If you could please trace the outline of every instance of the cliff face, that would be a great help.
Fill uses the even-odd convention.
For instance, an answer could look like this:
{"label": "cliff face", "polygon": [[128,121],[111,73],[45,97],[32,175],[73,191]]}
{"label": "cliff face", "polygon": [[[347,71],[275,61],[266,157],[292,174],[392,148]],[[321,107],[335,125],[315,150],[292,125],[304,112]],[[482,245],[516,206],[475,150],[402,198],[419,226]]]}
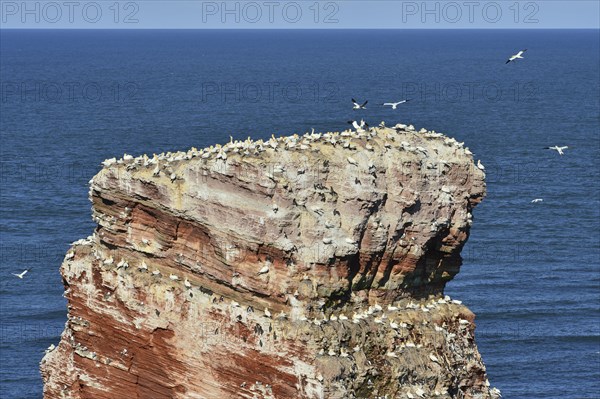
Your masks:
{"label": "cliff face", "polygon": [[474,338],[474,316],[465,306],[443,295],[444,285],[460,270],[460,251],[468,236],[472,208],[485,196],[484,173],[474,165],[470,152],[462,144],[435,132],[415,132],[412,126],[399,125],[362,132],[312,134],[260,141],[231,142],[223,146],[157,156],[106,160],[104,168],[91,181],[90,196],[97,228],[93,235],[72,245],[61,267],[70,316],[58,347],[49,350],[41,363],[45,398],[311,398],[440,397],[493,398]]}

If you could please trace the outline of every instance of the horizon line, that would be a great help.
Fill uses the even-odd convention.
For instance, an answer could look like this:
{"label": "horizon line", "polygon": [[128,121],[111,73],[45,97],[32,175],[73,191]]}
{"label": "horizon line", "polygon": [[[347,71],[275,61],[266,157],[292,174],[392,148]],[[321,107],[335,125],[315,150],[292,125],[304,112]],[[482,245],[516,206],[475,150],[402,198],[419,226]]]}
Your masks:
{"label": "horizon line", "polygon": [[0,27],[0,31],[7,30],[50,30],[73,31],[85,30],[94,31],[108,31],[112,30],[119,31],[152,30],[176,30],[221,31],[231,31],[242,30],[247,31],[251,30],[264,31],[279,31],[283,30],[296,31],[321,31],[352,30],[360,31],[369,30],[410,30],[414,31],[423,30],[510,30],[530,31],[551,30],[600,30],[600,27],[559,27],[521,28],[501,27],[489,28],[475,27],[471,28],[467,27],[461,28],[391,28],[387,27],[377,28],[344,28],[346,27],[330,28],[246,28],[242,27],[236,28],[188,28],[166,27],[147,27],[115,28],[110,27],[102,28],[85,28],[81,27],[73,28],[35,27]]}

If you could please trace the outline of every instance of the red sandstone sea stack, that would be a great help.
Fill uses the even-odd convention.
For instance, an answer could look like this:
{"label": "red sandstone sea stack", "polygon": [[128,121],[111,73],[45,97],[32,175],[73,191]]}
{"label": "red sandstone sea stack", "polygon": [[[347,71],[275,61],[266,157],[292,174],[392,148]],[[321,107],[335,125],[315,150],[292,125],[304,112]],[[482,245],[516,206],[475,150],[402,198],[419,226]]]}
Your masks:
{"label": "red sandstone sea stack", "polygon": [[68,302],[68,320],[59,345],[47,353],[41,363],[45,398],[379,398],[492,398],[483,363],[474,341],[474,315],[463,305],[444,296],[444,286],[459,270],[461,249],[468,237],[473,208],[485,195],[484,173],[474,165],[470,151],[454,140],[436,132],[415,132],[412,127],[400,126],[359,132],[312,134],[260,141],[233,142],[201,150],[108,160],[91,182],[90,193],[97,228],[92,236],[74,243],[61,266]]}

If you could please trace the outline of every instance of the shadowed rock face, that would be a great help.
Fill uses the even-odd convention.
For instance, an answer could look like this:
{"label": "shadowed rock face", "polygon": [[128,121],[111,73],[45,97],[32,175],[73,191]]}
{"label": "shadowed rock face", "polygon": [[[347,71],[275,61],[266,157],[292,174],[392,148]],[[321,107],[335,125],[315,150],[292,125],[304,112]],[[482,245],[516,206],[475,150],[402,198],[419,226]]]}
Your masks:
{"label": "shadowed rock face", "polygon": [[443,295],[444,285],[460,270],[460,251],[468,236],[472,209],[485,194],[484,173],[475,166],[469,151],[454,140],[433,132],[418,132],[399,124],[396,128],[377,128],[370,131],[317,134],[259,141],[234,142],[201,150],[108,161],[91,183],[90,196],[97,228],[92,236],[74,243],[61,267],[69,306],[69,318],[59,346],[44,357],[41,365],[46,398],[303,398],[448,397],[494,398],[489,390],[484,367],[474,341],[474,316],[467,308]]}

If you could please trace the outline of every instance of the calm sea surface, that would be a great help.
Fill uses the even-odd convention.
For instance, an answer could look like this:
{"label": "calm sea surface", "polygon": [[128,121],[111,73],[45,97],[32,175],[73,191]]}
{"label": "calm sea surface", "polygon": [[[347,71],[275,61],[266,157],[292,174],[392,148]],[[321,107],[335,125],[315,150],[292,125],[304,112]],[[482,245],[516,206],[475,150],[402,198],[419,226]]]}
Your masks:
{"label": "calm sea surface", "polygon": [[[600,231],[599,31],[513,31],[1,31],[0,272],[0,398],[40,398],[43,390],[37,365],[49,344],[57,344],[66,319],[66,304],[58,268],[70,243],[93,233],[87,184],[105,158],[201,147],[233,138],[259,137],[347,128],[346,121],[358,115],[351,110],[350,97],[370,102],[361,114],[370,125],[408,123],[450,134],[470,147],[487,168],[488,196],[477,208],[470,239],[463,251],[464,263],[461,273],[447,286],[447,293],[464,301],[477,315],[477,341],[493,385],[501,389],[505,398],[533,399],[540,398],[600,398]],[[380,107],[379,102],[412,98],[396,111]],[[524,60],[505,66],[507,56],[527,47]],[[569,145],[565,156],[542,148],[555,145]],[[33,267],[23,281],[9,274]],[[531,204],[533,198],[543,198],[543,202]]]}

